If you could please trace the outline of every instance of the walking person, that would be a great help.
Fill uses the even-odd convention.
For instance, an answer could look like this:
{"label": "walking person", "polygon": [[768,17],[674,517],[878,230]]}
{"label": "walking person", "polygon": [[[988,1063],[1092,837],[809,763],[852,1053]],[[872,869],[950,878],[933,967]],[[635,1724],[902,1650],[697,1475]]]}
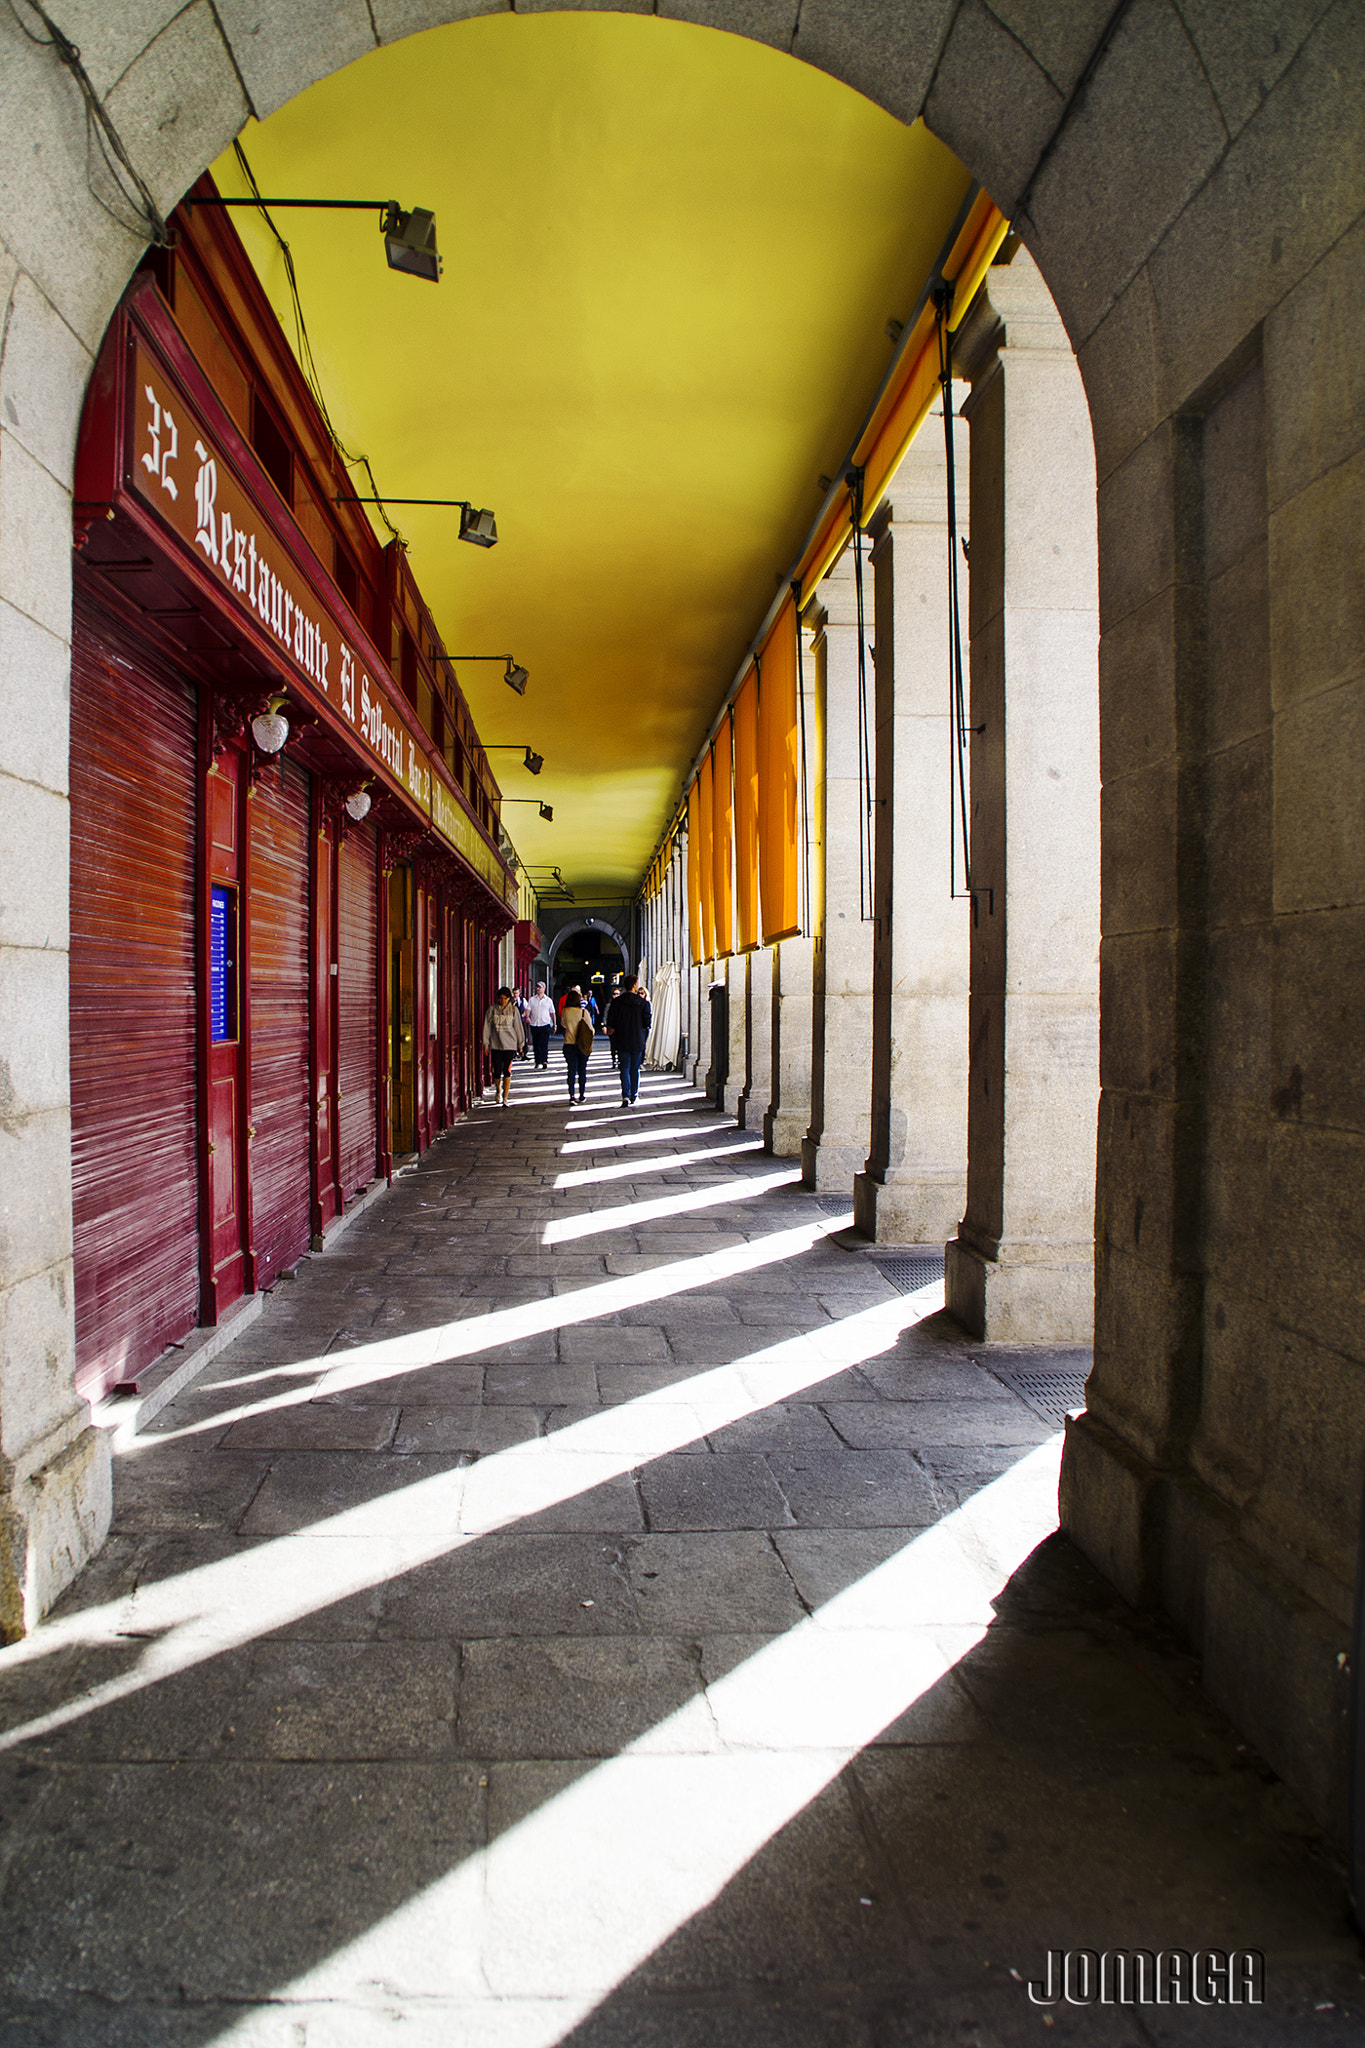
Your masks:
{"label": "walking person", "polygon": [[505,986],[498,989],[495,1002],[489,1007],[484,1020],[482,1038],[484,1046],[490,1051],[494,1079],[495,1101],[502,1107],[508,1106],[510,1094],[510,1076],[513,1059],[525,1048],[525,1030],[510,988]]}
{"label": "walking person", "polygon": [[638,991],[635,975],[627,974],[622,977],[621,989],[608,1008],[606,1023],[620,1072],[623,1106],[632,1106],[638,1095],[641,1065],[652,1022],[652,1008],[647,999]]}
{"label": "walking person", "polygon": [[527,1019],[536,1068],[547,1070],[549,1041],[555,1022],[555,1008],[548,996],[547,985],[541,981],[527,1006]]}
{"label": "walking person", "polygon": [[564,1050],[567,1066],[568,1093],[570,1102],[574,1102],[576,1090],[578,1102],[585,1100],[586,1070],[594,1039],[591,1017],[584,1006],[581,991],[574,986],[568,992],[561,1015],[561,1026],[564,1036]]}

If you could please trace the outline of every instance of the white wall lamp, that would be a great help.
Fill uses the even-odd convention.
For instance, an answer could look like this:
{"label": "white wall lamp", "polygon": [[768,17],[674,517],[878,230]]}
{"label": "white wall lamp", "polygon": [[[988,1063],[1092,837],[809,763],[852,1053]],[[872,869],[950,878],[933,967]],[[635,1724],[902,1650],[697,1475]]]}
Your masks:
{"label": "white wall lamp", "polygon": [[251,720],[251,729],[254,742],[263,754],[273,757],[279,754],[288,740],[290,728],[282,709],[287,700],[285,693],[276,693],[269,698],[266,708]]}

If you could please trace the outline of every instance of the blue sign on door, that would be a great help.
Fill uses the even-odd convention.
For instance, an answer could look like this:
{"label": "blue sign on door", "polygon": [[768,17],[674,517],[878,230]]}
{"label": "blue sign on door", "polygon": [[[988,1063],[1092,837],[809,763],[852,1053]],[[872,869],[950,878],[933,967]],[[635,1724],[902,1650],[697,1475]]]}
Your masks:
{"label": "blue sign on door", "polygon": [[211,889],[210,927],[210,1014],[211,1042],[232,1042],[237,1038],[236,891],[216,886]]}

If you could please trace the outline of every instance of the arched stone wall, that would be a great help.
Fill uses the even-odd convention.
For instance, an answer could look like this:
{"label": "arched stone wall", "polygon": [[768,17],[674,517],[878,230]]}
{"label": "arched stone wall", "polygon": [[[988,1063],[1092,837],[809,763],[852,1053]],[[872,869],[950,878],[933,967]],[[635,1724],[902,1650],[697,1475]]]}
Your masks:
{"label": "arched stone wall", "polygon": [[[576,933],[589,929],[587,917],[566,924],[556,932],[549,945],[547,957],[552,986],[556,959],[563,942]],[[628,966],[630,962],[630,944],[616,928],[600,918],[594,916],[591,928],[605,934],[620,949],[623,965]]]}
{"label": "arched stone wall", "polygon": [[[1091,403],[1099,481],[1105,915],[1095,1377],[1089,1418],[1068,1446],[1063,1509],[1073,1535],[1131,1597],[1160,1597],[1203,1648],[1210,1687],[1330,1825],[1344,1812],[1343,1675],[1365,1445],[1365,1376],[1357,1327],[1365,1102],[1360,1076],[1365,847],[1359,803],[1365,745],[1358,540],[1365,497],[1365,403],[1355,365],[1364,283],[1365,32],[1358,0],[1267,0],[1254,11],[1165,0],[827,0],[674,0],[657,11],[758,38],[832,73],[906,121],[921,112],[1018,222],[1076,346]],[[0,1321],[0,1625],[13,1631],[41,1612],[104,1534],[108,1460],[72,1395],[66,952],[70,479],[76,425],[95,349],[143,243],[133,208],[101,167],[73,76],[17,25],[21,0],[0,15]],[[242,126],[382,40],[492,8],[492,0],[343,0],[320,10],[273,0],[147,0],[135,9],[68,0],[56,10],[155,202],[164,212]],[[1260,678],[1255,704],[1224,689],[1231,671]]]}

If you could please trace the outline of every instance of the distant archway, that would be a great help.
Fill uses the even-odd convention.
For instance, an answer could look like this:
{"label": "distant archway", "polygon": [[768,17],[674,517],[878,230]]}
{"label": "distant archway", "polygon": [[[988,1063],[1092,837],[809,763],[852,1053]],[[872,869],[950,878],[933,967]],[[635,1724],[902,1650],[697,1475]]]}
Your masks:
{"label": "distant archway", "polygon": [[[557,989],[557,977],[565,972],[567,965],[559,966],[561,952],[567,949],[567,959],[580,960],[589,968],[589,980],[593,971],[609,974],[619,973],[629,968],[630,952],[628,940],[604,918],[590,916],[572,922],[555,934],[548,951],[548,968],[552,995]],[[619,956],[616,960],[611,957],[613,950]]]}

